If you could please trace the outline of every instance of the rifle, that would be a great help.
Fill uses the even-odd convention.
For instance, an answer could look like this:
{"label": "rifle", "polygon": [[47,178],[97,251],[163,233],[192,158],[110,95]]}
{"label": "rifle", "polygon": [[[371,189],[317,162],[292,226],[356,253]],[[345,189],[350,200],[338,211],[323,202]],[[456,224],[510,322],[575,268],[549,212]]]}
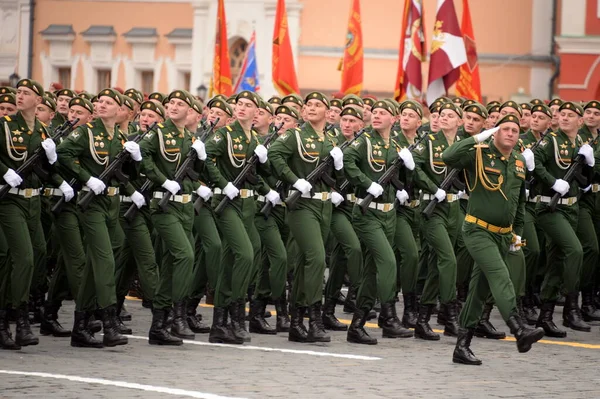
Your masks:
{"label": "rifle", "polygon": [[[532,198],[534,197],[533,190],[531,189],[535,184],[536,183],[535,178],[532,174],[526,181],[525,183],[525,187],[529,190],[529,197]],[[535,144],[529,148],[532,152],[536,150],[539,146],[543,140],[545,136],[545,134],[540,134],[540,138]]]}
{"label": "rifle", "polygon": [[[320,179],[332,187],[335,187],[335,180],[328,176],[329,170],[333,162],[333,157],[329,155],[305,178],[312,186]],[[296,207],[296,204],[298,200],[302,195],[301,191],[294,190],[285,201],[287,208],[293,211]],[[344,151],[349,146],[359,138],[360,138],[367,128],[364,128],[357,132],[351,140],[348,140],[339,146],[340,150]]]}
{"label": "rifle", "polygon": [[[380,185],[384,188],[391,183],[397,190],[401,190],[404,188],[404,184],[398,180],[397,174],[401,166],[405,165],[404,164],[403,160],[397,157],[390,166],[380,177],[376,183]],[[359,205],[362,213],[365,214],[370,204],[375,198],[372,194],[368,193]],[[421,142],[428,135],[424,133],[422,136],[418,137],[416,141],[408,147],[408,150],[412,152]]]}
{"label": "rifle", "polygon": [[[440,185],[440,189],[446,191],[452,186],[455,180],[458,176],[462,169],[451,169],[451,171],[447,174],[445,178]],[[421,213],[428,219],[430,218],[435,208],[439,202],[437,198],[433,198]]]}
{"label": "rifle", "polygon": [[[131,158],[127,150],[123,149],[98,177],[101,180],[108,186],[111,178],[116,177],[124,185],[130,178],[122,172],[122,167],[125,162]],[[92,200],[97,195],[91,190],[86,192],[80,199],[78,204],[84,212],[88,207]],[[158,122],[154,122],[145,132],[136,136],[132,141],[138,143],[150,132],[158,126]]]}
{"label": "rifle", "polygon": [[[577,180],[584,187],[586,183],[583,176],[581,175],[580,170],[583,166],[585,161],[585,157],[579,153],[565,174],[563,178],[566,182],[570,184],[573,180]],[[555,193],[552,198],[548,205],[551,212],[554,212],[559,201],[562,196],[560,193]]]}
{"label": "rifle", "polygon": [[[255,168],[258,161],[258,156],[254,153],[246,163],[246,164],[242,170],[238,175],[233,182],[234,186],[239,189],[247,181],[252,182],[254,175]],[[266,148],[277,136],[279,131],[282,127],[284,123],[280,123],[280,124],[274,127],[274,131],[267,137],[263,144]],[[215,214],[220,215],[231,200],[227,195],[224,195],[220,202],[215,209]]]}
{"label": "rifle", "polygon": [[[177,169],[175,173],[174,180],[181,185],[184,179],[187,177],[194,181],[199,180],[199,174],[194,170],[193,166],[197,159],[198,155],[195,150],[190,149],[185,160]],[[165,191],[158,204],[160,208],[163,212],[167,212],[168,208],[168,204],[172,195],[170,191]],[[219,122],[220,118],[217,118],[203,134],[200,138],[201,141],[205,141]],[[136,205],[133,203],[132,207]]]}
{"label": "rifle", "polygon": [[[40,162],[46,154],[41,144],[33,153],[31,157],[28,158],[17,168],[16,173],[23,178],[26,177],[34,171],[44,180],[48,180],[50,173],[41,167]],[[58,140],[69,133],[72,129],[74,125],[78,123],[79,118],[76,118],[73,122],[66,121],[54,131],[54,135],[50,137],[54,141]],[[7,183],[0,188],[0,199],[4,197],[9,192],[12,187]]]}

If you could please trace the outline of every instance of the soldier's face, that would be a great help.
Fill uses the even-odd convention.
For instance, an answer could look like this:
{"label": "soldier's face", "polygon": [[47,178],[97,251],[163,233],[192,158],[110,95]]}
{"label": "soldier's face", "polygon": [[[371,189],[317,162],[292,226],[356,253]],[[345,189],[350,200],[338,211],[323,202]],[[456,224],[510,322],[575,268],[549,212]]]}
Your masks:
{"label": "soldier's face", "polygon": [[192,108],[184,101],[176,98],[172,98],[169,102],[168,114],[171,119],[176,122],[184,125],[189,113],[194,112]]}
{"label": "soldier's face", "polygon": [[112,119],[116,120],[120,107],[120,105],[112,98],[108,96],[104,95],[99,98],[97,104],[97,114],[99,118],[108,120]]}
{"label": "soldier's face", "polygon": [[463,119],[464,121],[464,130],[470,135],[476,134],[482,131],[484,126],[485,122],[484,118],[478,114],[473,112],[465,112]]}
{"label": "soldier's face", "polygon": [[342,110],[339,108],[335,107],[331,107],[327,114],[327,122],[333,124],[338,124],[340,121],[340,115]]}
{"label": "soldier's face", "polygon": [[149,126],[156,122],[161,123],[164,119],[158,114],[154,111],[148,109],[144,109],[140,114],[139,122],[140,128],[143,132],[146,132]]}
{"label": "soldier's face", "polygon": [[18,111],[22,111],[35,110],[38,104],[40,104],[42,99],[33,90],[26,87],[20,87],[17,89],[16,102],[16,107]]}
{"label": "soldier's face", "polygon": [[133,112],[128,106],[124,105],[122,105],[118,110],[116,123],[122,123],[126,121],[131,117],[133,116]]}
{"label": "soldier's face", "polygon": [[598,129],[600,126],[600,110],[599,110],[595,108],[589,108],[585,110],[583,119],[586,126],[587,126],[591,129]]}
{"label": "soldier's face", "polygon": [[57,97],[56,105],[57,103],[57,110],[60,114],[65,115],[69,114],[68,113],[69,107],[69,103],[71,99],[70,97],[63,95],[61,95]]}
{"label": "soldier's face", "polygon": [[253,123],[256,129],[260,131],[264,130],[272,123],[273,119],[272,115],[266,110],[262,108],[260,108],[255,113],[254,120],[253,118]]}
{"label": "soldier's face", "polygon": [[197,112],[193,112],[188,114],[185,125],[187,129],[193,132],[196,131],[197,128],[200,121],[202,117],[202,115]]}
{"label": "soldier's face", "polygon": [[552,126],[557,126],[559,122],[559,110],[560,106],[558,105],[551,105],[550,108],[552,112],[552,120],[551,122]]}
{"label": "soldier's face", "polygon": [[350,139],[354,137],[354,133],[358,132],[364,125],[363,121],[356,117],[351,115],[344,115],[340,120],[340,125],[341,131],[346,139]]}
{"label": "soldier's face", "polygon": [[520,118],[521,116],[517,110],[518,109],[516,109],[512,107],[504,107],[500,112],[500,116],[503,117],[510,114]]}
{"label": "soldier's face", "polygon": [[402,130],[411,132],[417,130],[421,125],[421,119],[418,113],[411,109],[404,109],[400,116],[400,125]]}
{"label": "soldier's face", "polygon": [[523,108],[522,112],[523,114],[520,120],[520,125],[523,130],[529,130],[531,122],[531,111]]}
{"label": "soldier's face", "polygon": [[235,106],[235,116],[239,121],[244,122],[252,121],[258,109],[257,105],[252,101],[248,99],[244,98],[239,98]]}
{"label": "soldier's face", "polygon": [[487,119],[487,127],[488,129],[494,127],[499,117],[499,112],[494,112],[490,113]]}
{"label": "soldier's face", "polygon": [[92,121],[92,114],[85,108],[78,105],[74,105],[69,108],[68,116],[68,120],[71,122],[78,118],[79,120],[75,126],[76,127],[88,123]]}
{"label": "soldier's face", "polygon": [[0,117],[5,116],[12,115],[16,113],[17,111],[17,106],[11,103],[0,103]]}
{"label": "soldier's face", "polygon": [[560,129],[567,133],[572,133],[577,131],[581,126],[583,122],[583,118],[579,117],[577,113],[571,110],[564,109],[559,112],[559,120],[558,122]]}
{"label": "soldier's face", "polygon": [[440,131],[440,126],[439,113],[435,112],[430,114],[430,120],[429,118],[430,126],[430,131],[435,133],[436,132]]}
{"label": "soldier's face", "polygon": [[327,108],[325,104],[319,100],[315,99],[310,99],[305,105],[304,109],[305,113],[305,119],[310,122],[321,122],[325,120],[327,111]]}
{"label": "soldier's face", "polygon": [[372,113],[372,125],[374,129],[380,130],[384,130],[390,128],[393,123],[394,117],[391,113],[382,108],[375,108]]}
{"label": "soldier's face", "polygon": [[371,121],[372,117],[371,106],[365,104],[365,105],[363,109],[363,120],[365,124],[369,124]]}
{"label": "soldier's face", "polygon": [[449,109],[445,109],[440,112],[440,128],[444,130],[451,130],[456,129],[462,124],[462,120],[457,113]]}
{"label": "soldier's face", "polygon": [[501,150],[508,151],[514,148],[519,138],[520,128],[516,123],[509,122],[500,124],[500,128],[494,135],[494,144]]}
{"label": "soldier's face", "polygon": [[551,119],[549,116],[541,112],[535,112],[532,114],[530,127],[534,132],[542,133],[546,131],[550,127]]}
{"label": "soldier's face", "polygon": [[211,122],[211,124],[215,122],[217,118],[219,118],[219,122],[216,126],[215,124],[215,129],[222,127],[226,125],[228,120],[230,117],[226,112],[219,108],[215,107],[214,107],[209,110],[209,111],[207,119],[210,124]]}
{"label": "soldier's face", "polygon": [[55,116],[55,112],[53,111],[47,106],[43,104],[41,104],[36,107],[36,118],[45,124],[49,124]]}
{"label": "soldier's face", "polygon": [[275,123],[278,125],[283,122],[282,128],[279,130],[278,134],[280,135],[284,133],[289,129],[295,128],[297,125],[297,119],[294,118],[290,115],[282,113],[281,113],[277,115],[275,119]]}

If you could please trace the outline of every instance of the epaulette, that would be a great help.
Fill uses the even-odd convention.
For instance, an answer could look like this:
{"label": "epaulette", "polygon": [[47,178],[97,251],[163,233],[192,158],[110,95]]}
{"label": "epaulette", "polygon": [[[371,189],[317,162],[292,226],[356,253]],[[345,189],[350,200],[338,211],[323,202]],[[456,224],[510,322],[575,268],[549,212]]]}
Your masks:
{"label": "epaulette", "polygon": [[371,137],[368,133],[364,133],[364,137],[365,136],[369,138],[371,138]]}
{"label": "epaulette", "polygon": [[160,128],[164,128],[164,125],[162,123],[158,123],[158,127]]}
{"label": "epaulette", "polygon": [[557,136],[557,134],[553,132],[550,132],[550,136],[551,135],[555,137]]}
{"label": "epaulette", "polygon": [[296,127],[295,129],[297,132],[301,132],[301,128],[300,127]]}
{"label": "epaulette", "polygon": [[43,122],[40,121],[40,123],[43,127],[47,127],[48,125]]}
{"label": "epaulette", "polygon": [[9,117],[11,116],[6,115],[8,116],[4,116],[4,120],[10,122],[13,120]]}
{"label": "epaulette", "polygon": [[89,123],[87,123],[87,126],[91,128],[93,127],[93,124]]}
{"label": "epaulette", "polygon": [[232,132],[233,130],[231,126],[229,125],[226,126],[226,127],[229,132]]}
{"label": "epaulette", "polygon": [[433,134],[429,134],[430,141],[431,139],[432,141],[435,140],[435,136]]}

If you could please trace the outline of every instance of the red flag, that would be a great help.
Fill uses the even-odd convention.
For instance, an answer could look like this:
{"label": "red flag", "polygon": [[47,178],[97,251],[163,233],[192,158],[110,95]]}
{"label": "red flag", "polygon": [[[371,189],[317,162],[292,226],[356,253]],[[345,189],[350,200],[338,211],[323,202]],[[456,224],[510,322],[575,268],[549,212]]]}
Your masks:
{"label": "red flag", "polygon": [[429,80],[427,92],[427,103],[431,104],[439,97],[445,95],[450,87],[455,83],[459,75],[459,67],[467,61],[465,47],[454,6],[453,0],[438,0],[436,20],[434,27],[434,32],[431,47],[431,53],[429,67]]}
{"label": "red flag", "polygon": [[226,19],[224,5],[224,0],[218,0],[217,27],[215,42],[213,68],[212,88],[215,95],[220,94],[227,96],[231,96],[233,92],[232,89],[232,82],[230,66],[230,61],[228,49],[228,40],[226,26]]}
{"label": "red flag", "polygon": [[422,94],[422,79],[421,64],[425,59],[425,38],[423,22],[423,6],[421,0],[406,0],[405,5],[399,50],[399,62],[394,97],[398,101],[406,99],[421,100]]}
{"label": "red flag", "polygon": [[354,94],[359,95],[362,88],[363,80],[363,45],[361,23],[360,3],[359,0],[353,0],[353,3],[349,19],[344,54],[342,72],[342,78],[341,91],[345,94]]}
{"label": "red flag", "polygon": [[287,16],[285,5],[285,0],[278,0],[275,19],[275,25],[273,37],[272,77],[274,86],[282,96],[294,93],[299,93],[299,88],[297,80],[290,40],[288,27]]}
{"label": "red flag", "polygon": [[463,0],[463,13],[461,26],[467,57],[467,62],[460,67],[459,78],[456,85],[456,95],[481,102],[482,100],[478,61],[476,45],[469,7],[468,0]]}

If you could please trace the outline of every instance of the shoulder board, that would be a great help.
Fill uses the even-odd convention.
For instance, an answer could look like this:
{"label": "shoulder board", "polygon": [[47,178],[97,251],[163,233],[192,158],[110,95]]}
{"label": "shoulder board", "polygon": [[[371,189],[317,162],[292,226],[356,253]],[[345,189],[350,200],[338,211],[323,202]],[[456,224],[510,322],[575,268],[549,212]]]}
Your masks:
{"label": "shoulder board", "polygon": [[556,133],[552,132],[550,132],[550,136],[551,135],[555,137],[557,136]]}
{"label": "shoulder board", "polygon": [[233,130],[231,126],[227,125],[226,127],[229,132],[232,132]]}
{"label": "shoulder board", "polygon": [[369,138],[371,138],[371,137],[368,133],[364,133],[364,137],[365,136]]}
{"label": "shoulder board", "polygon": [[328,131],[328,135],[333,138],[337,137],[337,135],[335,133],[329,132]]}
{"label": "shoulder board", "polygon": [[87,126],[91,128],[93,127],[93,124],[89,123],[87,123]]}
{"label": "shoulder board", "polygon": [[9,117],[11,116],[6,116],[5,115],[4,120],[9,122],[13,120]]}
{"label": "shoulder board", "polygon": [[258,136],[257,132],[253,130],[252,133],[253,137],[258,137]]}
{"label": "shoulder board", "polygon": [[429,134],[429,139],[433,141],[434,139],[435,141],[435,136],[433,134]]}
{"label": "shoulder board", "polygon": [[43,127],[47,127],[48,125],[43,122],[40,121],[40,123]]}
{"label": "shoulder board", "polygon": [[519,143],[523,143],[523,139],[521,138],[519,138]]}
{"label": "shoulder board", "polygon": [[158,127],[160,128],[164,128],[165,127],[164,124],[160,123],[158,123]]}
{"label": "shoulder board", "polygon": [[301,128],[300,127],[296,127],[295,130],[299,132],[301,132]]}

